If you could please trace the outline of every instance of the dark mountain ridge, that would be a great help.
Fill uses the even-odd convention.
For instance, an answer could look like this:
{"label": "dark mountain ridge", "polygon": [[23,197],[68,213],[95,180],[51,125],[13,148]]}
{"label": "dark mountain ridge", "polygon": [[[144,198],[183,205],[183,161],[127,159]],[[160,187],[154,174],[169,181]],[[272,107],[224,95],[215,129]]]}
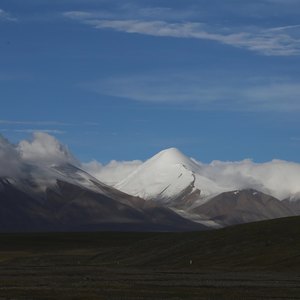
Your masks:
{"label": "dark mountain ridge", "polygon": [[66,181],[62,179],[62,173],[54,183],[50,183],[43,193],[33,180],[17,180],[9,178],[0,178],[0,231],[4,232],[31,231],[95,231],[99,230],[138,231],[167,231],[204,230],[206,227],[181,217],[171,210],[146,201],[140,198],[131,196],[103,184],[88,174],[75,167],[67,166]]}

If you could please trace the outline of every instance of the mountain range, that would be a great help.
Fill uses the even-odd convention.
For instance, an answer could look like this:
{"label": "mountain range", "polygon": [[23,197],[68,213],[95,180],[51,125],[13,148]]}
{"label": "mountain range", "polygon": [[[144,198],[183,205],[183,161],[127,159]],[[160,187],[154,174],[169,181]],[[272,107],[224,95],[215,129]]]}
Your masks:
{"label": "mountain range", "polygon": [[273,196],[252,188],[252,182],[242,190],[230,190],[231,186],[221,185],[208,176],[203,175],[202,165],[195,160],[187,157],[174,147],[160,152],[145,162],[124,179],[115,185],[116,188],[126,193],[146,199],[154,201],[173,210],[179,214],[191,220],[210,226],[220,227],[237,224],[296,215],[299,214],[300,202],[295,199],[283,199],[281,201]]}
{"label": "mountain range", "polygon": [[162,151],[143,163],[124,178],[112,186],[105,184],[75,164],[67,163],[38,166],[28,162],[21,167],[26,170],[26,176],[1,176],[0,181],[0,231],[95,231],[99,230],[138,231],[187,231],[204,230],[238,224],[297,215],[300,215],[300,202],[295,199],[278,199],[274,196],[252,188],[251,184],[243,189],[232,190],[226,185],[221,185],[208,176],[204,176],[201,164],[194,160],[187,157],[174,147]]}

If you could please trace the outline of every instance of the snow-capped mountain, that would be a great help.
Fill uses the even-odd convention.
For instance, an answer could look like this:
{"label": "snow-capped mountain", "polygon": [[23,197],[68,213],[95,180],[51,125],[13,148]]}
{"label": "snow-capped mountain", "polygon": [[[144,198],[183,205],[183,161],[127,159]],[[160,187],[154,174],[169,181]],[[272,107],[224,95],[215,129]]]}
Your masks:
{"label": "snow-capped mountain", "polygon": [[262,164],[256,164],[249,160],[245,160],[240,162],[228,162],[214,161],[209,164],[204,164],[186,156],[175,148],[170,148],[160,152],[144,162],[116,184],[114,184],[114,187],[126,193],[141,197],[147,200],[151,199],[160,203],[175,204],[178,197],[181,199],[188,195],[193,195],[193,200],[198,199],[198,204],[201,204],[213,197],[221,193],[230,191],[248,189],[254,189],[270,195],[280,200],[290,199],[292,201],[297,201],[300,197],[299,173],[300,169],[298,165],[293,163],[277,160]]}
{"label": "snow-capped mountain", "polygon": [[174,147],[160,152],[145,162],[127,177],[114,187],[124,192],[148,200],[153,200],[163,204],[167,204],[171,206],[181,205],[192,200],[199,200],[218,193],[224,191],[210,179],[199,174],[201,167],[197,162],[187,157]]}
{"label": "snow-capped mountain", "polygon": [[[237,223],[249,222],[280,217],[295,215],[299,213],[299,202],[286,200],[280,201],[271,195],[264,193],[268,188],[256,182],[253,177],[244,175],[239,178],[235,174],[236,180],[226,180],[226,172],[223,172],[222,176],[217,175],[211,176],[210,171],[206,166],[192,159],[187,157],[178,150],[174,148],[170,148],[162,151],[152,157],[141,165],[128,176],[114,187],[128,194],[154,201],[159,204],[170,208],[184,217],[199,223],[212,227],[225,226]],[[261,187],[261,191],[253,189],[253,185]],[[237,190],[235,189],[240,186],[244,188]],[[227,176],[233,176],[229,171]]]}

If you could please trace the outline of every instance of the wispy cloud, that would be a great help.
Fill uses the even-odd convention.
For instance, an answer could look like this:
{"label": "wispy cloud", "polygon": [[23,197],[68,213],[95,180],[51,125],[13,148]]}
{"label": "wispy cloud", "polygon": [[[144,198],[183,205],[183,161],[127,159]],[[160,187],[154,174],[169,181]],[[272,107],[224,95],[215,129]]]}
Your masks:
{"label": "wispy cloud", "polygon": [[[1,120],[0,118],[0,125],[4,125],[8,127],[9,128],[0,128],[0,132],[4,132],[25,133],[29,134],[33,133],[38,132],[53,134],[63,134],[67,131],[56,128],[55,127],[60,127],[71,126],[72,124],[56,121],[34,121],[12,120]],[[24,127],[22,128],[17,128],[19,127]],[[53,126],[54,128],[50,128]],[[28,127],[31,126],[33,127]]]}
{"label": "wispy cloud", "polygon": [[268,2],[273,4],[277,4],[290,5],[299,4],[299,0],[265,0],[263,1]]}
{"label": "wispy cloud", "polygon": [[67,132],[61,130],[55,129],[0,129],[1,132],[7,132],[24,133],[30,133],[40,132],[52,134],[63,134]]}
{"label": "wispy cloud", "polygon": [[199,17],[199,10],[194,10],[188,7],[179,9],[176,9],[176,6],[174,7],[138,6],[133,3],[127,2],[126,4],[121,2],[117,6],[112,9],[93,10],[85,11],[68,11],[63,13],[63,16],[73,19],[78,20],[85,20],[89,19],[96,20],[129,20],[135,18],[141,20],[164,20],[170,21],[187,20],[194,19]]}
{"label": "wispy cloud", "polygon": [[56,121],[32,121],[14,120],[0,120],[0,124],[11,125],[37,125],[37,126],[41,125],[41,126],[45,125],[61,126],[68,126],[72,124]]}
{"label": "wispy cloud", "polygon": [[17,21],[17,18],[14,17],[10,14],[2,9],[0,9],[0,21],[9,21],[13,22]]}
{"label": "wispy cloud", "polygon": [[151,74],[140,74],[106,78],[85,85],[85,87],[95,92],[106,95],[138,101],[177,104],[188,104],[194,108],[209,110],[212,109],[238,111],[300,111],[300,87],[299,82],[285,79],[275,78],[256,78],[244,76],[238,77],[231,73],[218,74],[218,78],[213,74],[192,73],[178,72],[173,70],[169,72],[159,72]]}
{"label": "wispy cloud", "polygon": [[265,55],[289,56],[300,54],[300,39],[299,37],[300,25],[271,28],[227,28],[212,26],[204,23],[184,21],[182,22],[171,22],[163,20],[123,19],[118,19],[106,18],[90,12],[78,11],[64,12],[64,16],[84,23],[98,29],[109,29],[122,32],[140,34],[161,37],[188,38],[213,41],[239,48],[243,48],[252,51]]}

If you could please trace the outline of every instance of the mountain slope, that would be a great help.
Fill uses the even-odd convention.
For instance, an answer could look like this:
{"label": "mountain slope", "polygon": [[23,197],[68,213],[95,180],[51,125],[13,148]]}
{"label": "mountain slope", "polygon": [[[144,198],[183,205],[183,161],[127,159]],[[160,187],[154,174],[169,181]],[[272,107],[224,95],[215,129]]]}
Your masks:
{"label": "mountain slope", "polygon": [[[141,206],[143,207],[134,207],[132,203],[129,205],[124,203],[124,199],[121,199],[121,201],[116,200],[116,192],[112,189],[112,197],[109,197],[109,188],[107,188],[105,195],[86,189],[77,186],[66,182],[58,181],[60,192],[58,193],[50,189],[47,192],[47,209],[51,211],[55,216],[61,227],[67,230],[101,230],[103,229],[110,230],[110,228],[118,230],[134,230],[138,231],[149,230],[198,230],[205,229],[205,226],[201,226],[179,216],[169,209],[161,207],[146,205]],[[139,206],[142,204],[143,199],[139,199]],[[125,197],[125,194],[121,194],[123,198]]]}
{"label": "mountain slope", "polygon": [[52,226],[51,221],[47,214],[47,212],[44,208],[42,204],[36,198],[31,196],[23,191],[18,189],[12,184],[10,180],[6,179],[0,178],[0,231],[29,231],[33,228],[46,230]]}
{"label": "mountain slope", "polygon": [[285,205],[289,207],[295,214],[300,215],[300,199],[286,199],[282,201]]}
{"label": "mountain slope", "polygon": [[69,164],[57,167],[45,168],[33,173],[28,173],[28,178],[6,179],[2,178],[0,182],[0,231],[62,231],[129,230],[143,231],[180,230],[199,230],[206,229],[206,227],[183,218],[167,208],[159,207],[154,203],[128,195],[100,182],[87,173]]}
{"label": "mountain slope", "polygon": [[147,200],[151,199],[160,203],[172,206],[183,206],[191,200],[199,199],[200,197],[223,191],[212,181],[196,172],[202,167],[194,161],[188,158],[175,148],[170,148],[160,152],[145,162],[127,177],[115,186],[118,189],[126,193],[143,198]]}
{"label": "mountain slope", "polygon": [[211,199],[207,202],[199,206],[192,209],[192,212],[208,218],[225,226],[242,223],[246,223],[269,219],[272,219],[296,215],[295,211],[285,203],[271,196],[252,189],[248,189],[246,190],[227,192],[222,193]]}

